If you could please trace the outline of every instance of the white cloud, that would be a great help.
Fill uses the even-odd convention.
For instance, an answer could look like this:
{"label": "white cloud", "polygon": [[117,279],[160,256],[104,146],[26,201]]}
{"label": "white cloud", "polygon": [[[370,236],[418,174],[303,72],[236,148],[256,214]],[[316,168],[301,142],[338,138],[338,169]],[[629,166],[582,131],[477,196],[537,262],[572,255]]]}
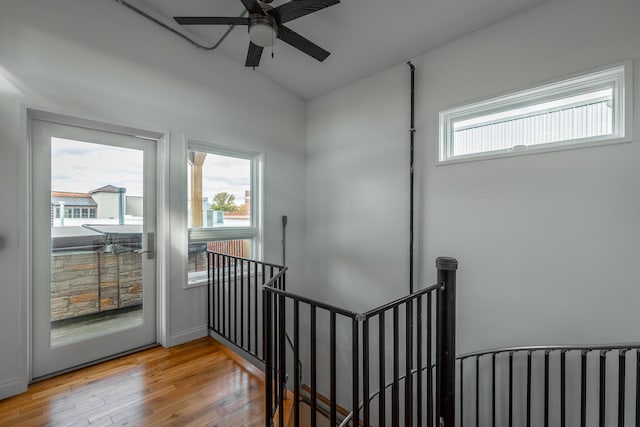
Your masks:
{"label": "white cloud", "polygon": [[85,193],[106,185],[111,185],[127,188],[127,195],[138,196],[143,196],[143,151],[58,138],[52,138],[51,151],[51,187],[53,191],[81,192]]}

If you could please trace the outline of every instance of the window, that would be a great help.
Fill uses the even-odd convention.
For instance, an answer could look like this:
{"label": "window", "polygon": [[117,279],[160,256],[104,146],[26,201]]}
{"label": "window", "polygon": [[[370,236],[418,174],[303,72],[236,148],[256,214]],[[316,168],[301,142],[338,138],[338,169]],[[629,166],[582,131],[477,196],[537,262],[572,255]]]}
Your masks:
{"label": "window", "polygon": [[187,171],[188,259],[187,264],[188,284],[195,284],[206,281],[207,276],[206,272],[207,264],[206,251],[210,250],[235,256],[248,258],[257,256],[259,244],[259,183],[258,179],[259,156],[253,154],[213,148],[209,146],[190,142],[187,158]]}
{"label": "window", "polygon": [[72,216],[72,208],[65,208],[65,217],[67,218],[71,218]]}
{"label": "window", "polygon": [[447,110],[440,113],[440,162],[501,156],[573,146],[606,142],[627,142],[630,136],[631,98],[631,61],[592,73],[523,91]]}
{"label": "window", "polygon": [[90,208],[89,211],[89,218],[96,218],[96,208]]}
{"label": "window", "polygon": [[55,216],[56,218],[60,218],[60,207],[56,207],[55,210]]}
{"label": "window", "polygon": [[73,208],[73,218],[80,218],[80,208]]}
{"label": "window", "polygon": [[88,208],[82,208],[82,218],[88,218]]}

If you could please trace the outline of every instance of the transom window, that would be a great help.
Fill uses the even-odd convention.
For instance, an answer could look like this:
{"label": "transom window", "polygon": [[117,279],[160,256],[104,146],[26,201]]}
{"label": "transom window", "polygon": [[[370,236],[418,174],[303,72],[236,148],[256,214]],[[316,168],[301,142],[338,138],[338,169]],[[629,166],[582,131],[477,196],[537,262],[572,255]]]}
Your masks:
{"label": "transom window", "polygon": [[626,122],[631,108],[630,86],[631,66],[630,62],[600,71],[515,93],[447,110],[440,113],[440,162],[508,155],[533,150],[556,149],[565,146],[604,142],[624,142],[630,128]]}

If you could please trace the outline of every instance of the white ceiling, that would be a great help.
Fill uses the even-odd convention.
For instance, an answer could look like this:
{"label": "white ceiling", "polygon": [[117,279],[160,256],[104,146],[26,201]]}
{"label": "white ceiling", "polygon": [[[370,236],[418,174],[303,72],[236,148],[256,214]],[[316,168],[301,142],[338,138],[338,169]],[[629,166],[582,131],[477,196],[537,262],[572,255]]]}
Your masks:
{"label": "white ceiling", "polygon": [[[260,66],[255,70],[305,99],[311,99],[378,71],[407,60],[436,47],[538,4],[545,0],[344,0],[339,4],[290,22],[287,26],[329,51],[331,55],[321,63],[280,41],[273,47],[274,59],[269,48],[265,49]],[[167,17],[180,16],[239,16],[244,9],[240,0],[141,0],[145,5]],[[247,27],[236,27],[218,48],[238,60],[239,65],[244,66],[248,43]],[[183,26],[185,32],[193,34],[213,45],[228,27],[225,26]],[[272,6],[283,4],[289,0],[274,0]],[[185,44],[185,49],[193,49],[189,44]],[[201,50],[203,56],[211,53]]]}

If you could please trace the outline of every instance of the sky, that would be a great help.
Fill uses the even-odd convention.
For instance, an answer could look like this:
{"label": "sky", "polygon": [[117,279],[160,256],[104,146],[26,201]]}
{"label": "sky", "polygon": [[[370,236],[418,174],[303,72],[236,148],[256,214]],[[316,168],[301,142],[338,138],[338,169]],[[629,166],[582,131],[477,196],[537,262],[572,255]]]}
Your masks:
{"label": "sky", "polygon": [[[52,138],[51,151],[51,191],[79,192],[84,193],[108,185],[126,188],[128,196],[143,196],[143,152],[138,150],[58,138]],[[243,205],[245,190],[250,190],[251,168],[250,160],[212,154],[208,154],[203,167],[203,195],[211,199],[216,194],[223,191],[233,194],[237,205]]]}
{"label": "sky", "polygon": [[[244,204],[245,190],[250,190],[251,170],[251,160],[213,154],[208,153],[203,166],[203,197],[208,197],[210,201],[216,193],[223,192],[232,193],[235,197],[235,204],[239,206]],[[190,184],[189,187],[189,194],[190,196]]]}
{"label": "sky", "polygon": [[126,188],[126,194],[132,196],[143,196],[143,151],[57,138],[52,138],[51,151],[51,191],[58,191],[86,193],[106,185],[112,185]]}

